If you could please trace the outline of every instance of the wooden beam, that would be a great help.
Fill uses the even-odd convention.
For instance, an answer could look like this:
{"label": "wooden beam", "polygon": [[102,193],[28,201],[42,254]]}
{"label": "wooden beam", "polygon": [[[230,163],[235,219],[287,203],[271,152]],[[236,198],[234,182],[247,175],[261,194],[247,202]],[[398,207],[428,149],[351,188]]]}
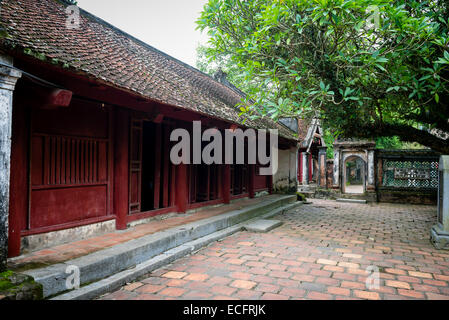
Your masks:
{"label": "wooden beam", "polygon": [[159,114],[154,118],[153,122],[157,123],[158,124],[162,123],[162,122],[164,118],[164,114]]}
{"label": "wooden beam", "polygon": [[68,107],[70,104],[72,97],[73,93],[71,91],[60,89],[55,89],[50,93],[49,98],[47,102],[47,107]]}
{"label": "wooden beam", "polygon": [[34,86],[30,89],[35,105],[39,105],[39,108],[44,109],[55,109],[61,107],[68,107],[72,100],[73,92],[68,90],[55,88],[49,88],[41,86]]}

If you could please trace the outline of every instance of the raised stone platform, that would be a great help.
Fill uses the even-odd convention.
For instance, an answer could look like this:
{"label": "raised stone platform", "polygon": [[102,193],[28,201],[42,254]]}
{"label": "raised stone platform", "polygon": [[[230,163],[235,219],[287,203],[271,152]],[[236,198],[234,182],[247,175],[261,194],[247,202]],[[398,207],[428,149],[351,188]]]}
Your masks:
{"label": "raised stone platform", "polygon": [[246,224],[244,227],[247,231],[256,232],[266,233],[267,232],[282,225],[282,221],[277,220],[257,219],[259,220],[255,220],[250,223]]}

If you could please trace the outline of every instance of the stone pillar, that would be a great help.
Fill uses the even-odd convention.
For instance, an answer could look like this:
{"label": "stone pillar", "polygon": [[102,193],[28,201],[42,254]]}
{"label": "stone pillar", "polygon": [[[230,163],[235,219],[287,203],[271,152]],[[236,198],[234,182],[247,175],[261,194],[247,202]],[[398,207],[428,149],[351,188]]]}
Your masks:
{"label": "stone pillar", "polygon": [[375,150],[373,149],[368,149],[367,152],[367,181],[366,190],[369,191],[375,191],[375,159],[374,161]]}
{"label": "stone pillar", "polygon": [[431,240],[434,245],[437,249],[445,249],[449,250],[449,155],[444,155],[440,157],[439,168],[439,181],[438,196],[437,223],[432,227],[431,232]]}
{"label": "stone pillar", "polygon": [[[0,272],[6,270],[8,251],[8,227],[9,205],[10,175],[11,136],[12,124],[12,106],[13,92],[17,81],[21,76],[21,72],[6,66],[0,65]],[[1,56],[0,62],[12,66],[12,59]]]}
{"label": "stone pillar", "polygon": [[309,183],[309,153],[307,152],[302,152],[302,184],[304,185],[308,185]]}
{"label": "stone pillar", "polygon": [[339,149],[334,147],[334,153],[333,172],[333,188],[336,189],[340,189],[340,151]]}
{"label": "stone pillar", "polygon": [[327,173],[327,161],[326,163],[327,157],[327,147],[319,147],[318,161],[319,167],[319,171],[318,186],[324,188],[326,188]]}

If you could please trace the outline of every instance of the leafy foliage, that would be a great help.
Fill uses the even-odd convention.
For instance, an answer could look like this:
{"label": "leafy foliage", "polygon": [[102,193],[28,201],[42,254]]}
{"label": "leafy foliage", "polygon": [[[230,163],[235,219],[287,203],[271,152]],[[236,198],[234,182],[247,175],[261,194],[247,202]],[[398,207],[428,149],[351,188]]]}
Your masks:
{"label": "leafy foliage", "polygon": [[257,116],[267,115],[273,118],[296,116],[303,117],[319,116],[332,131],[347,137],[369,137],[398,136],[403,141],[415,141],[441,152],[449,152],[449,142],[429,132],[433,129],[449,132],[449,48],[448,1],[443,0],[209,0],[197,22],[200,29],[208,31],[211,43],[205,54],[211,59],[225,56],[230,64],[238,67],[243,80],[255,82],[261,84],[249,92],[254,103],[244,111]]}

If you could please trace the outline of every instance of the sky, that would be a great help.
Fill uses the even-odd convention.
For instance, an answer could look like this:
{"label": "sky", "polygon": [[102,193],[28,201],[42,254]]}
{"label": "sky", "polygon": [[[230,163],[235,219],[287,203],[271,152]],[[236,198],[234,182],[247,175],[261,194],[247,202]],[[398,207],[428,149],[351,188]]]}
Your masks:
{"label": "sky", "polygon": [[208,38],[205,32],[195,30],[196,26],[196,21],[203,7],[207,0],[78,0],[78,6],[137,38],[158,49],[192,66],[196,65],[196,49],[199,44],[206,44]]}

